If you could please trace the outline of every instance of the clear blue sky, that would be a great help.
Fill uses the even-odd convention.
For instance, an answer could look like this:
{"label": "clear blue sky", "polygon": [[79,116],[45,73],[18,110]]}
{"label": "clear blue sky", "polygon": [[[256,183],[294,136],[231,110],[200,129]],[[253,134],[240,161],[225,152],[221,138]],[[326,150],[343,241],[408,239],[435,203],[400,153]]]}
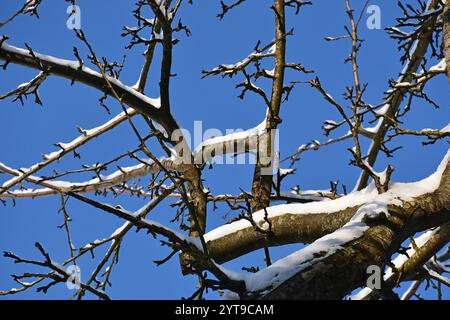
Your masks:
{"label": "clear blue sky", "polygon": [[[184,5],[179,15],[192,32],[191,38],[179,35],[181,41],[174,49],[173,72],[177,74],[172,83],[172,107],[176,118],[183,127],[191,129],[195,120],[202,120],[204,128],[232,129],[252,127],[260,123],[266,112],[260,100],[250,94],[244,102],[236,97],[241,93],[233,87],[240,79],[201,78],[200,70],[212,68],[222,63],[234,63],[241,60],[251,52],[258,40],[267,43],[273,39],[273,12],[269,9],[272,0],[249,1],[219,21],[215,16],[220,10],[220,2],[195,0],[193,5]],[[111,118],[98,104],[101,94],[78,83],[71,87],[68,80],[50,77],[41,88],[42,107],[29,100],[24,107],[10,101],[0,101],[0,161],[14,167],[27,167],[41,160],[42,154],[54,151],[53,143],[70,141],[78,135],[76,127],[94,128]],[[295,28],[295,34],[288,42],[288,61],[301,63],[318,74],[324,85],[337,100],[352,81],[350,65],[342,63],[350,51],[349,41],[325,42],[323,37],[343,35],[347,20],[344,0],[318,0],[296,17],[290,9],[287,25]],[[189,296],[195,289],[196,277],[181,277],[177,258],[158,268],[151,261],[162,258],[170,252],[156,241],[143,233],[130,232],[122,246],[120,261],[112,275],[113,286],[107,291],[115,299],[176,299]],[[10,250],[23,257],[38,258],[33,242],[40,241],[57,261],[64,261],[68,255],[65,233],[56,227],[62,223],[62,215],[58,214],[59,196],[42,199],[18,201],[14,209],[9,203],[7,207],[0,206],[0,251]],[[82,28],[99,55],[119,61],[125,53],[127,58],[121,80],[130,86],[136,82],[143,60],[141,47],[126,51],[127,39],[120,37],[122,25],[135,26],[131,12],[135,1],[97,1],[77,0],[82,10]],[[83,46],[66,27],[66,1],[42,1],[39,18],[21,16],[0,31],[10,37],[9,43],[18,46],[28,43],[36,51],[73,60],[72,49],[75,44],[85,56]],[[339,119],[336,110],[326,104],[316,92],[306,85],[298,86],[282,109],[281,116],[283,120],[280,135],[282,157],[290,154],[300,145],[314,139],[323,140],[321,125],[326,119]],[[361,75],[364,82],[369,82],[366,100],[375,105],[381,102],[389,78],[396,78],[402,69],[395,43],[383,30],[369,30],[363,26],[360,35],[366,40],[360,54]],[[305,154],[297,165],[297,175],[286,182],[285,189],[298,184],[303,189],[327,189],[331,180],[338,180],[352,188],[360,171],[349,165],[348,142],[316,152]],[[381,170],[389,163],[397,167],[393,178],[398,181],[412,181],[426,177],[434,171],[448,148],[445,142],[423,148],[418,138],[402,139],[395,141],[403,146],[394,159],[380,158],[375,168]],[[122,222],[115,218],[70,199],[68,209],[73,220],[71,227],[75,245],[79,247],[110,235]],[[66,158],[58,165],[59,171],[110,159],[135,147],[137,142],[128,125],[124,124],[118,129],[81,148],[82,160]],[[439,111],[421,101],[415,103],[413,112],[406,118],[405,126],[412,129],[441,128],[449,123],[450,115],[450,94],[447,80],[443,76],[429,85],[429,94],[442,105]],[[239,193],[239,188],[250,189],[253,166],[240,165],[224,166],[205,171],[205,185],[214,193]],[[7,71],[0,71],[0,92],[4,93],[35,76],[37,71],[10,65]],[[6,290],[17,285],[11,281],[9,274],[31,271],[0,256],[0,290]],[[392,26],[400,12],[394,1],[372,0],[382,9],[382,27]],[[68,298],[72,293],[62,284],[43,295],[30,290],[14,298]],[[237,270],[242,266],[263,265],[262,252],[255,252],[226,265]],[[83,282],[87,279],[105,250],[99,249],[93,261],[87,254],[81,261]],[[165,223],[173,217],[175,211],[166,204],[153,211],[150,218]],[[23,1],[0,1],[0,22],[17,10]],[[104,199],[129,209],[139,208],[144,202],[125,197]],[[208,229],[220,225],[227,208],[220,207],[217,211],[210,210]],[[291,245],[271,251],[275,259],[297,250],[301,245]],[[157,73],[153,71],[147,91],[152,98],[158,95]],[[311,76],[289,73],[288,80],[307,80]],[[109,98],[107,103],[114,114],[120,113],[120,107]],[[40,173],[50,175],[53,166]],[[0,175],[1,182],[8,178]],[[352,1],[360,6],[362,1]],[[450,293],[446,288],[447,299]]]}

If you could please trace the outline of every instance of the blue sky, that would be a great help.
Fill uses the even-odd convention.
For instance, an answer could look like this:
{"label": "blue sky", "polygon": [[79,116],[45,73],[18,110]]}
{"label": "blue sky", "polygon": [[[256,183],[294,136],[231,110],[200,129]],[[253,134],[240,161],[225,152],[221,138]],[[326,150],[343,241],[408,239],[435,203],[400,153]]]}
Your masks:
{"label": "blue sky", "polygon": [[[215,15],[221,10],[219,1],[197,1],[192,5],[184,5],[179,15],[192,32],[192,37],[179,36],[181,42],[174,47],[173,73],[178,74],[172,81],[172,109],[177,120],[185,128],[192,129],[194,121],[201,120],[204,128],[232,129],[253,127],[261,122],[266,110],[258,98],[249,94],[245,100],[238,99],[239,91],[234,88],[240,79],[201,78],[201,70],[210,69],[222,63],[234,63],[241,60],[251,52],[259,39],[265,44],[273,39],[273,16],[270,0],[249,1],[219,21]],[[41,89],[43,108],[29,99],[24,106],[7,100],[0,101],[0,161],[14,167],[28,167],[41,160],[42,154],[54,151],[53,143],[70,141],[78,135],[76,125],[88,129],[104,123],[111,117],[97,104],[101,94],[85,86],[50,76]],[[340,100],[346,86],[352,84],[351,66],[343,63],[350,50],[349,41],[325,42],[323,37],[343,35],[347,20],[344,0],[318,0],[296,17],[290,9],[287,25],[295,28],[295,35],[289,39],[287,56],[289,62],[301,63],[315,72],[332,95]],[[113,286],[108,291],[114,299],[176,299],[189,296],[195,290],[196,278],[181,276],[177,258],[158,268],[151,261],[162,258],[170,252],[156,241],[143,233],[130,232],[122,246],[120,260],[112,275]],[[15,206],[0,207],[0,251],[10,250],[23,257],[38,258],[33,242],[40,241],[57,261],[64,261],[68,254],[64,232],[56,227],[62,223],[62,215],[57,213],[60,203],[59,196],[50,198],[18,201]],[[143,60],[141,47],[125,50],[128,41],[120,36],[123,25],[135,26],[132,14],[134,1],[97,1],[77,0],[82,12],[82,27],[99,56],[105,56],[110,60],[121,60],[123,55],[127,57],[121,80],[130,86],[136,82]],[[21,46],[26,42],[36,51],[73,60],[72,48],[75,44],[85,57],[86,51],[71,31],[66,28],[66,1],[43,1],[40,10],[40,19],[23,15],[2,29],[0,33],[8,35],[10,44]],[[338,113],[307,85],[299,85],[281,111],[280,141],[282,157],[290,154],[300,145],[313,139],[326,140],[321,129],[324,119],[338,119]],[[381,103],[389,78],[396,78],[402,69],[395,41],[389,39],[384,30],[370,30],[362,26],[361,35],[365,40],[360,56],[362,82],[369,82],[366,101],[374,105]],[[288,179],[284,189],[297,185],[304,189],[328,189],[330,180],[338,180],[352,188],[360,171],[348,165],[350,155],[346,149],[351,145],[345,142],[320,151],[305,154],[297,165],[297,175]],[[390,163],[396,167],[394,179],[398,181],[413,181],[426,177],[434,171],[449,147],[443,142],[424,148],[418,138],[400,138],[394,144],[403,146],[394,159],[379,158],[375,169],[382,170]],[[60,171],[110,159],[135,147],[137,142],[129,126],[125,124],[117,129],[81,148],[82,159],[73,159],[69,156],[56,166]],[[92,241],[106,237],[121,225],[121,221],[70,199],[67,208],[73,220],[71,227],[75,245],[80,247]],[[447,80],[442,76],[428,87],[429,95],[441,104],[439,111],[421,101],[417,101],[412,112],[406,117],[404,126],[412,129],[441,128],[448,124],[450,93]],[[250,165],[218,166],[204,172],[205,184],[213,194],[239,193],[239,188],[250,189],[253,170]],[[4,93],[35,76],[37,71],[11,65],[0,73],[0,92]],[[29,270],[0,256],[0,291],[16,286],[8,275]],[[392,26],[400,12],[394,1],[374,1],[370,3],[379,5],[382,13],[382,27]],[[61,284],[44,295],[29,291],[14,298],[66,299],[73,293]],[[262,252],[256,252],[226,264],[237,271],[241,266],[262,265]],[[98,249],[94,260],[87,256],[80,260],[83,281],[87,279],[105,250]],[[175,211],[166,204],[151,213],[151,219],[166,223],[173,217]],[[118,198],[109,197],[104,200],[135,210],[143,204],[142,200],[124,197]],[[20,5],[20,1],[1,1],[0,6],[0,21],[6,20]],[[217,211],[209,211],[208,229],[222,224],[226,208],[220,206]],[[158,72],[151,72],[147,92],[152,98],[158,95]],[[300,244],[271,250],[275,259],[297,250]],[[312,76],[290,73],[287,80],[308,80]],[[114,115],[120,112],[120,106],[109,98],[107,103]],[[40,173],[50,175],[53,166]],[[161,60],[157,53],[154,66]],[[8,179],[0,174],[0,181]],[[132,164],[128,159],[123,165]]]}

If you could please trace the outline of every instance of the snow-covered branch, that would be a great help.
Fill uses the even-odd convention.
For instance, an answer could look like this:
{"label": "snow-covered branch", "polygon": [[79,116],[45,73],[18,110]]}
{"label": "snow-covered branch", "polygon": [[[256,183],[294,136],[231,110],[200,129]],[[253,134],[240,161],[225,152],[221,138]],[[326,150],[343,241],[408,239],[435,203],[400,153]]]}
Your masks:
{"label": "snow-covered branch", "polygon": [[[48,181],[44,178],[28,175],[23,179],[37,185],[45,187],[40,189],[23,189],[11,191],[7,191],[0,196],[0,198],[32,198],[46,196],[58,193],[64,194],[70,192],[75,192],[86,193],[105,190],[151,173],[157,173],[161,171],[160,165],[150,160],[148,162],[139,164],[132,167],[123,167],[107,176],[103,176],[84,182],[52,181]],[[4,164],[0,163],[0,171],[16,176],[11,181],[24,176],[29,171],[13,169]],[[176,171],[177,167],[173,167],[174,162],[170,159],[164,158],[159,161],[170,171]],[[3,186],[7,186],[11,182],[6,182]]]}
{"label": "snow-covered branch", "polygon": [[21,171],[20,175],[4,183],[0,188],[0,196],[10,189],[38,171],[46,167],[52,163],[59,160],[65,155],[74,151],[91,140],[111,130],[126,120],[127,118],[135,115],[136,111],[130,108],[125,112],[121,113],[106,123],[96,128],[86,130],[79,128],[81,135],[75,139],[68,143],[59,143],[55,144],[61,149],[44,156],[44,161],[38,163],[27,169]]}
{"label": "snow-covered branch", "polygon": [[[0,59],[12,63],[18,64],[37,69],[45,68],[51,74],[63,77],[73,81],[80,82],[104,92],[108,86],[103,76],[98,72],[91,69],[78,60],[66,60],[35,52],[35,51],[15,47],[6,43],[3,37],[0,48]],[[167,115],[160,107],[160,100],[150,98],[130,87],[125,85],[119,80],[113,77],[107,77],[108,82],[110,83],[114,90],[121,98],[123,102],[139,112],[148,116],[156,121],[170,131],[172,124],[166,123],[165,119]],[[105,92],[113,96],[112,92]]]}
{"label": "snow-covered branch", "polygon": [[[360,191],[356,191],[334,200],[327,200],[305,204],[299,203],[273,206],[266,209],[272,225],[273,238],[266,239],[260,233],[256,232],[251,224],[246,220],[239,220],[210,231],[205,235],[211,254],[217,262],[224,262],[265,246],[275,246],[297,242],[309,243],[342,227],[363,207],[371,209],[369,205],[374,204],[382,205],[397,211],[407,207],[417,205],[419,199],[435,193],[442,194],[443,199],[436,198],[432,201],[444,205],[450,205],[450,199],[443,193],[450,178],[450,149],[436,172],[425,179],[412,183],[403,183],[391,182],[387,192],[379,194],[374,184]],[[253,213],[253,219],[257,224],[262,225],[266,224],[265,210]]]}

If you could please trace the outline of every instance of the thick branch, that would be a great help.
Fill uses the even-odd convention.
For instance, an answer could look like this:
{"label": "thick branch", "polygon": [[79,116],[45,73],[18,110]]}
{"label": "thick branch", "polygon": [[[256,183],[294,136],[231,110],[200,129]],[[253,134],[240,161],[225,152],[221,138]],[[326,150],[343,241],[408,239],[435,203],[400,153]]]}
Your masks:
{"label": "thick branch", "polygon": [[325,254],[325,258],[312,259],[308,266],[264,296],[265,299],[341,299],[356,288],[364,284],[367,279],[367,267],[374,265],[384,267],[393,253],[397,251],[404,240],[415,233],[421,231],[444,224],[450,221],[450,167],[447,156],[447,162],[439,186],[435,191],[423,194],[399,205],[389,205],[388,210],[392,215],[385,221],[380,221],[366,231],[363,236],[351,241],[330,255]]}

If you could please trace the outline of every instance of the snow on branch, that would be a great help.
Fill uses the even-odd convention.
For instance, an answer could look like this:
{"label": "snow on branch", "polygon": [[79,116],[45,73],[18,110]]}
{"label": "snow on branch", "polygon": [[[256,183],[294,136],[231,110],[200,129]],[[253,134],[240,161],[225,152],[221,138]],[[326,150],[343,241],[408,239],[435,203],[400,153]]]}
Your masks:
{"label": "snow on branch", "polygon": [[[69,143],[58,143],[59,150],[44,156],[44,161],[36,164],[29,168],[17,170],[0,163],[0,171],[17,176],[0,185],[0,198],[12,198],[41,197],[57,193],[76,192],[92,192],[107,189],[145,175],[160,172],[161,168],[153,161],[149,160],[132,167],[121,168],[115,172],[107,176],[97,178],[84,182],[54,181],[47,181],[43,178],[31,176],[36,172],[59,160],[65,155],[74,151],[79,147],[91,140],[112,129],[137,113],[132,109],[128,109],[127,112],[123,112],[103,125],[89,130],[78,129],[83,134]],[[216,156],[228,154],[238,154],[256,150],[260,138],[265,132],[265,120],[260,125],[251,129],[205,140],[195,150],[193,154],[195,163],[202,164],[209,162]],[[171,158],[160,158],[161,162],[168,171],[183,171],[183,163],[173,154]],[[43,189],[25,189],[8,191],[14,186],[25,180],[34,183],[49,186]]]}
{"label": "snow on branch", "polygon": [[[261,60],[265,58],[274,56],[274,52],[270,49],[268,53],[260,52],[254,52],[241,61],[234,64],[223,64],[209,71],[205,70],[202,71],[203,77],[206,77],[212,75],[217,75],[222,74],[222,78],[226,76],[232,77],[249,65],[254,62]],[[271,45],[274,46],[273,42]]]}
{"label": "snow on branch", "polygon": [[38,8],[42,1],[43,0],[26,0],[20,9],[17,11],[9,18],[3,22],[0,22],[0,28],[1,28],[13,20],[18,16],[21,14],[28,14],[31,16],[35,16],[39,18]]}
{"label": "snow on branch", "polygon": [[77,149],[91,140],[111,130],[126,120],[127,118],[135,115],[136,111],[130,108],[125,112],[121,113],[106,123],[96,128],[86,130],[79,128],[79,130],[82,135],[68,143],[59,143],[55,144],[61,149],[44,156],[44,161],[38,163],[27,169],[21,170],[22,172],[16,177],[4,183],[0,188],[0,196],[10,189],[38,171],[46,167],[55,161],[59,161],[62,157],[71,152],[75,152]]}
{"label": "snow on branch", "polygon": [[[46,196],[58,193],[64,194],[70,192],[79,192],[86,193],[105,190],[124,183],[133,179],[144,176],[151,173],[157,173],[161,171],[160,165],[150,160],[145,163],[141,163],[131,167],[123,167],[107,176],[103,176],[84,182],[52,181],[47,181],[46,179],[29,175],[27,170],[17,170],[9,167],[0,162],[0,171],[16,176],[16,177],[4,183],[3,188],[11,184],[12,181],[25,175],[27,176],[21,180],[26,180],[34,184],[41,185],[45,187],[41,189],[23,189],[11,191],[5,191],[0,198],[32,198]],[[174,162],[170,159],[164,158],[159,161],[169,170],[174,172],[176,168],[173,167]]]}
{"label": "snow on branch", "polygon": [[321,260],[332,255],[338,250],[342,249],[344,245],[362,236],[369,226],[362,221],[365,217],[365,211],[360,209],[356,214],[346,225],[334,232],[319,239],[308,246],[288,256],[277,261],[269,267],[251,275],[247,276],[245,280],[247,289],[251,294],[256,294],[262,297],[296,274],[310,268]]}
{"label": "snow on branch", "polygon": [[[102,74],[91,69],[86,66],[79,60],[67,60],[54,57],[35,52],[30,47],[28,50],[12,46],[6,43],[4,37],[1,42],[0,51],[0,60],[24,65],[32,68],[39,69],[43,68],[52,74],[67,78],[73,81],[78,81],[101,91],[105,91],[105,80]],[[161,122],[163,116],[160,107],[160,100],[150,98],[145,95],[126,85],[114,77],[107,76],[107,81],[112,85],[115,92],[122,98],[123,102],[127,104],[141,113],[145,114],[154,119]],[[112,95],[111,91],[107,93]]]}
{"label": "snow on branch", "polygon": [[35,102],[40,105],[42,105],[42,102],[38,92],[39,87],[45,80],[47,76],[47,72],[41,71],[38,75],[28,82],[21,84],[15,89],[7,93],[0,96],[0,100],[2,100],[12,96],[16,96],[15,97],[12,102],[19,100],[23,106],[24,102],[23,98],[27,98],[30,94],[35,96]]}
{"label": "snow on branch", "polygon": [[236,155],[254,150],[257,148],[261,138],[266,132],[266,122],[265,120],[255,127],[244,131],[240,131],[221,136],[211,138],[204,141],[194,149],[194,158],[195,162],[200,164],[210,162],[215,156],[219,156],[229,154],[234,154]]}
{"label": "snow on branch", "polygon": [[[390,182],[389,190],[380,195],[373,183],[361,191],[355,191],[345,196],[340,197],[334,200],[324,200],[319,202],[287,204],[272,206],[254,213],[252,216],[255,223],[261,226],[266,223],[267,218],[271,221],[275,240],[266,244],[275,245],[300,242],[308,242],[335,230],[343,226],[342,222],[349,221],[361,207],[370,204],[382,204],[388,207],[402,207],[404,203],[411,202],[423,195],[432,193],[440,187],[444,172],[449,173],[450,148],[435,173],[420,181],[411,183]],[[217,261],[226,261],[254,250],[261,247],[261,236],[257,234],[249,221],[242,219],[219,227],[210,231],[205,234],[205,240],[211,249],[211,253]]]}
{"label": "snow on branch", "polygon": [[222,286],[230,289],[236,292],[241,292],[243,289],[243,284],[241,280],[230,277],[210,258],[206,247],[205,247],[201,237],[195,237],[185,236],[157,222],[146,219],[144,217],[143,211],[146,207],[133,213],[126,210],[121,207],[117,207],[95,201],[75,193],[68,194],[74,198],[130,222],[139,229],[143,229],[154,235],[160,235],[168,239],[170,242],[169,246],[176,251],[180,250],[185,253],[191,254],[193,258],[192,265],[189,267],[201,274],[203,270],[208,270],[220,281]]}

